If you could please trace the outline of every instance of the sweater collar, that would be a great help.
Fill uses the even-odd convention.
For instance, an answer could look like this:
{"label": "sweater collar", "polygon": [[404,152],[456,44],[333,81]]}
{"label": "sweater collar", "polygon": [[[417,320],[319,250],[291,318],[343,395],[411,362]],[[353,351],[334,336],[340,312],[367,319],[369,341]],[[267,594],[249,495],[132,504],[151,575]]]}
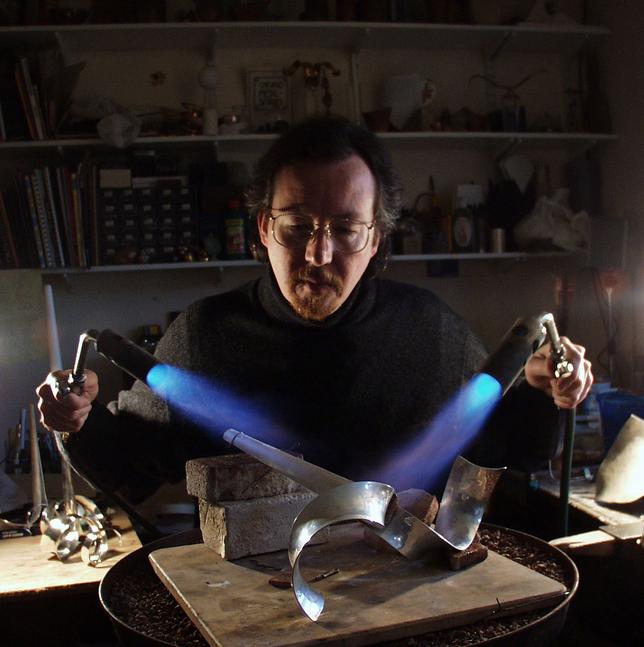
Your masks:
{"label": "sweater collar", "polygon": [[281,292],[271,267],[268,264],[265,271],[258,281],[257,292],[260,304],[270,317],[285,323],[307,328],[325,329],[357,322],[364,318],[370,311],[375,303],[376,289],[375,280],[362,278],[355,287],[347,299],[337,311],[321,322],[308,321],[297,314]]}

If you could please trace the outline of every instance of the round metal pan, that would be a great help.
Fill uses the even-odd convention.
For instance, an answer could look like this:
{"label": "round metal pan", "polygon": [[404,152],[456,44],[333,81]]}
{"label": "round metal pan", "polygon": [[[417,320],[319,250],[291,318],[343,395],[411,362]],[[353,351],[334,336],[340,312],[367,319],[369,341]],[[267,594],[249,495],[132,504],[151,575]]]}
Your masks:
{"label": "round metal pan", "polygon": [[[543,610],[543,615],[519,628],[474,644],[498,647],[544,647],[551,645],[564,626],[569,605],[577,590],[579,582],[579,574],[573,561],[563,552],[544,541],[526,533],[490,524],[482,523],[481,528],[495,529],[520,539],[523,544],[533,544],[544,552],[562,568],[569,594],[553,608]],[[195,529],[166,537],[148,544],[126,556],[108,571],[99,586],[99,595],[101,603],[110,618],[119,641],[124,647],[156,647],[177,645],[169,635],[166,640],[146,634],[140,628],[126,623],[115,610],[112,593],[121,580],[142,569],[154,573],[147,557],[152,551],[163,548],[200,543],[202,539],[200,529]],[[418,646],[423,646],[423,637],[417,637]]]}

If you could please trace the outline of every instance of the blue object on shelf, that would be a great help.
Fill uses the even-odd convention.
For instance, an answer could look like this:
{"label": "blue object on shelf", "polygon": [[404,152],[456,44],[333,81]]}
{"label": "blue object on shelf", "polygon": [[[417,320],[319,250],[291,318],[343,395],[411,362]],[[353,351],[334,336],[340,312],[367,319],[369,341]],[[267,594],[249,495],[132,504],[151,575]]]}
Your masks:
{"label": "blue object on shelf", "polygon": [[597,394],[604,438],[605,451],[608,451],[621,429],[632,414],[644,419],[644,396],[640,396],[626,392],[617,390]]}

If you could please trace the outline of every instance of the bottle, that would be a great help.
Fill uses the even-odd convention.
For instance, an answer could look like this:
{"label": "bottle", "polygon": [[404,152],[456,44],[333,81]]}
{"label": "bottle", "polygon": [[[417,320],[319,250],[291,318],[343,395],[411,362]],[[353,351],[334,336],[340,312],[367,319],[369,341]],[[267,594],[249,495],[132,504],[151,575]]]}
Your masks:
{"label": "bottle", "polygon": [[154,353],[158,342],[161,338],[162,334],[160,325],[156,324],[149,325],[143,326],[140,337],[139,344],[143,349],[152,354]]}
{"label": "bottle", "polygon": [[224,227],[225,251],[227,259],[242,259],[246,257],[246,249],[245,230],[244,225],[245,221],[244,212],[238,199],[230,199],[228,202],[228,208],[224,216]]}

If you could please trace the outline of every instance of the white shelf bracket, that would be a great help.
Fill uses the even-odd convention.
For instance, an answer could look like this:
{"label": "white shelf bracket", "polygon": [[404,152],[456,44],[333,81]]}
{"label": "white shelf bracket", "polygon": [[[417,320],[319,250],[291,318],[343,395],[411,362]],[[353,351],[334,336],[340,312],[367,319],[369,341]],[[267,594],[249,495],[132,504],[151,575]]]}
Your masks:
{"label": "white shelf bracket", "polygon": [[495,45],[491,47],[489,53],[487,57],[490,61],[493,61],[500,56],[502,52],[505,48],[516,36],[515,32],[504,32],[504,33],[499,42]]}
{"label": "white shelf bracket", "polygon": [[354,116],[354,122],[359,125],[361,121],[360,81],[359,74],[359,62],[360,50],[350,53],[350,78]]}
{"label": "white shelf bracket", "polygon": [[503,159],[516,151],[517,148],[521,145],[523,141],[521,138],[517,137],[512,139],[503,146],[496,156],[496,162],[499,163]]}
{"label": "white shelf bracket", "polygon": [[599,142],[595,139],[578,142],[572,151],[573,157],[581,156],[588,151],[598,145]]}
{"label": "white shelf bracket", "polygon": [[357,125],[361,123],[361,108],[360,85],[360,77],[359,73],[360,69],[360,55],[371,32],[370,28],[366,28],[358,32],[358,36],[352,50],[350,50],[349,62],[350,68],[350,78],[354,117],[354,121]]}
{"label": "white shelf bracket", "polygon": [[212,34],[209,46],[207,51],[206,58],[206,64],[210,63],[215,64],[217,51],[217,44],[219,36],[220,31],[219,27],[212,30]]}
{"label": "white shelf bracket", "polygon": [[86,59],[78,54],[73,52],[69,42],[69,38],[66,38],[64,34],[59,31],[54,31],[54,37],[61,54],[63,60],[63,64],[68,67],[82,63],[84,63]]}

